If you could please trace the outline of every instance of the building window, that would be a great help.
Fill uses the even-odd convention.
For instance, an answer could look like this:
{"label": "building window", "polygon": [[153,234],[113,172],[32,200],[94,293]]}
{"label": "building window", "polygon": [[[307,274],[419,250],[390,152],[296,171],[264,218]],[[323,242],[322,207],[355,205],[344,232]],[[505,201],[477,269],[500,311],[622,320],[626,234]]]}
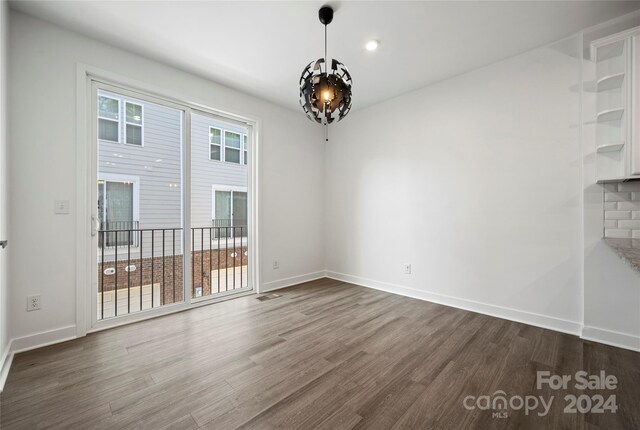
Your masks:
{"label": "building window", "polygon": [[125,131],[125,142],[128,144],[143,146],[143,105],[138,104],[127,101],[125,104],[126,113],[125,120],[126,124]]}
{"label": "building window", "polygon": [[216,227],[216,237],[231,237],[246,236],[247,232],[246,228],[247,224],[247,192],[245,188],[239,189],[213,185],[213,227]]}
{"label": "building window", "polygon": [[98,181],[98,217],[100,224],[100,229],[103,233],[99,236],[100,248],[104,239],[104,247],[136,245],[137,232],[133,230],[138,229],[137,212],[138,214],[138,199],[137,180],[132,178],[132,180],[124,179],[102,179]]}
{"label": "building window", "polygon": [[124,143],[139,146],[143,146],[144,138],[143,124],[144,118],[144,108],[142,104],[124,100],[116,97],[98,94],[98,136],[99,140],[121,143],[121,118],[124,118]]}
{"label": "building window", "polygon": [[222,152],[222,137],[221,130],[217,128],[211,127],[209,129],[210,151],[210,159],[213,160],[220,161]]}
{"label": "building window", "polygon": [[115,142],[119,142],[119,131],[120,121],[119,117],[120,101],[117,99],[105,96],[99,96],[98,101],[98,139]]}
{"label": "building window", "polygon": [[237,132],[209,126],[210,160],[221,161],[237,164],[246,165],[248,160],[248,135]]}
{"label": "building window", "polygon": [[243,164],[247,165],[248,141],[247,135],[243,135]]}
{"label": "building window", "polygon": [[241,134],[225,130],[224,139],[224,144],[225,148],[224,153],[225,157],[225,161],[228,162],[239,164],[241,163]]}

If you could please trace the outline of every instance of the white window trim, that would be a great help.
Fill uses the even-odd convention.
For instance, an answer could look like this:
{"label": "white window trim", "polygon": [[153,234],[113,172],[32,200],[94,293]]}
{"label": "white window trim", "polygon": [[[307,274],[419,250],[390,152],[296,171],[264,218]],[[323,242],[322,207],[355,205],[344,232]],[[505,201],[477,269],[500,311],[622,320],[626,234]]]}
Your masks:
{"label": "white window trim", "polygon": [[[224,130],[218,127],[210,126],[209,127],[209,160],[211,161],[224,162],[223,137]],[[216,144],[211,142],[211,139],[210,134],[212,129],[214,129],[220,131],[220,144]],[[219,146],[220,148],[220,159],[218,160],[211,158],[211,146]]]}
{"label": "white window trim", "polygon": [[102,116],[100,116],[100,112],[98,108],[98,119],[102,119],[113,122],[117,122],[118,126],[117,141],[110,140],[106,139],[100,139],[101,141],[113,143],[120,143],[121,117],[121,99],[106,95],[100,94],[99,93],[98,97],[102,97],[116,101],[118,104],[118,119],[116,120]]}
{"label": "white window trim", "polygon": [[243,165],[247,165],[247,159],[248,157],[245,157],[245,152],[248,156],[248,151],[247,144],[248,138],[247,134],[242,134],[241,141],[241,164]]}
{"label": "white window trim", "polygon": [[[123,112],[124,124],[124,144],[129,145],[133,147],[144,147],[144,122],[145,124],[144,115],[144,104],[125,99],[123,99],[123,104],[124,108]],[[127,116],[126,107],[127,103],[141,107],[141,124],[132,123],[127,121]],[[141,128],[141,144],[139,145],[131,143],[128,143],[127,138],[127,125],[131,125],[136,126]]]}
{"label": "white window trim", "polygon": [[[222,140],[224,144],[224,148],[223,155],[224,156],[223,161],[230,164],[235,165],[243,165],[242,160],[243,162],[243,153],[242,146],[243,148],[242,139],[243,133],[232,130],[229,130],[225,129],[224,131],[223,129],[224,135]],[[226,160],[226,132],[236,134],[240,136],[240,148],[229,147],[233,150],[237,150],[240,152],[239,157],[239,162],[237,163],[229,161]]]}
{"label": "white window trim", "polygon": [[[136,176],[108,173],[100,173],[98,180],[106,182],[129,182],[133,183],[133,221],[140,221],[139,211],[140,205],[140,178]],[[116,248],[113,246],[106,246],[105,244],[104,249],[110,251],[109,253],[105,253],[106,256]],[[139,246],[131,246],[131,249],[137,249]],[[103,219],[105,219],[105,215],[103,212]]]}
{"label": "white window trim", "polygon": [[[209,137],[209,160],[215,162],[226,163],[230,165],[243,166],[247,166],[248,150],[247,146],[248,140],[248,136],[246,133],[214,126],[209,126],[209,133],[213,128],[220,131],[221,142],[219,145],[212,143]],[[240,149],[231,147],[231,149],[240,151],[240,162],[238,163],[226,161],[226,132],[228,132],[240,135]],[[220,146],[220,159],[218,160],[211,158],[211,146]],[[247,157],[245,157],[245,150],[247,153]]]}

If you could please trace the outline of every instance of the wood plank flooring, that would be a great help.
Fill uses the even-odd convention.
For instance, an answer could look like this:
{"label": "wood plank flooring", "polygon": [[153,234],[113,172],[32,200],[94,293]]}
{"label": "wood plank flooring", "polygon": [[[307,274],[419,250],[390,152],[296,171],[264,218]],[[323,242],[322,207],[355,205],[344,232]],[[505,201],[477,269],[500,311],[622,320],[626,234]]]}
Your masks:
{"label": "wood plank flooring", "polygon": [[[17,355],[0,399],[0,429],[20,429],[374,429],[501,429],[505,428],[557,429],[640,429],[640,353],[582,341],[577,337],[326,279],[277,291],[280,297],[264,301],[248,296],[94,334],[80,339]],[[466,396],[491,395],[500,389],[509,395],[556,397],[548,415],[509,409],[502,418],[492,416],[492,410],[466,410],[462,404]],[[595,374],[602,369],[618,378],[618,388],[612,391],[536,390],[536,372],[540,370],[562,375],[582,370]],[[565,394],[616,394],[619,408],[615,414],[563,414]]]}

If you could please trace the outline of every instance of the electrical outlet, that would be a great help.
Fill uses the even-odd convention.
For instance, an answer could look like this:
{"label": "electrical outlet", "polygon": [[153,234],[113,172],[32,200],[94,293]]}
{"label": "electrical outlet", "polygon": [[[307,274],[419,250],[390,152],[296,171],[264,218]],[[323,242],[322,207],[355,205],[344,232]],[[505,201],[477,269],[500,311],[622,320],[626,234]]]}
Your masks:
{"label": "electrical outlet", "polygon": [[273,269],[279,269],[279,260],[273,260]]}
{"label": "electrical outlet", "polygon": [[411,264],[404,264],[403,267],[404,274],[411,274]]}
{"label": "electrical outlet", "polygon": [[41,296],[39,295],[32,295],[27,297],[27,311],[31,311],[40,310],[41,308]]}

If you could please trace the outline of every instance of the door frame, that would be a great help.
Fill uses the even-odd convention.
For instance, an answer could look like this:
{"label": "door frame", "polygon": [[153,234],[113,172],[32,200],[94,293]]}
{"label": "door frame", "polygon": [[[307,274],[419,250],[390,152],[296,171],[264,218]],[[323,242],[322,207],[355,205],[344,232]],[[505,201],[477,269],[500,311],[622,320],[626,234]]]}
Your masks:
{"label": "door frame", "polygon": [[256,118],[194,102],[186,102],[184,96],[175,95],[163,88],[157,87],[108,71],[84,64],[77,63],[77,110],[76,143],[77,179],[76,198],[77,202],[76,257],[76,336],[80,337],[92,332],[185,310],[231,298],[230,296],[215,297],[208,300],[194,300],[188,292],[191,279],[191,254],[183,251],[183,276],[185,288],[185,301],[111,319],[96,321],[97,309],[97,248],[91,235],[96,223],[92,220],[98,209],[93,207],[97,172],[97,124],[92,123],[97,114],[97,87],[157,102],[183,111],[182,120],[183,150],[183,191],[182,195],[183,215],[183,250],[191,249],[190,237],[191,219],[190,184],[191,149],[190,128],[191,112],[212,115],[228,122],[239,124],[246,128],[249,147],[248,180],[248,255],[249,259],[248,277],[252,290],[236,294],[231,297],[258,293],[260,289],[259,238],[259,207],[260,197],[259,190],[260,144],[261,121]]}

